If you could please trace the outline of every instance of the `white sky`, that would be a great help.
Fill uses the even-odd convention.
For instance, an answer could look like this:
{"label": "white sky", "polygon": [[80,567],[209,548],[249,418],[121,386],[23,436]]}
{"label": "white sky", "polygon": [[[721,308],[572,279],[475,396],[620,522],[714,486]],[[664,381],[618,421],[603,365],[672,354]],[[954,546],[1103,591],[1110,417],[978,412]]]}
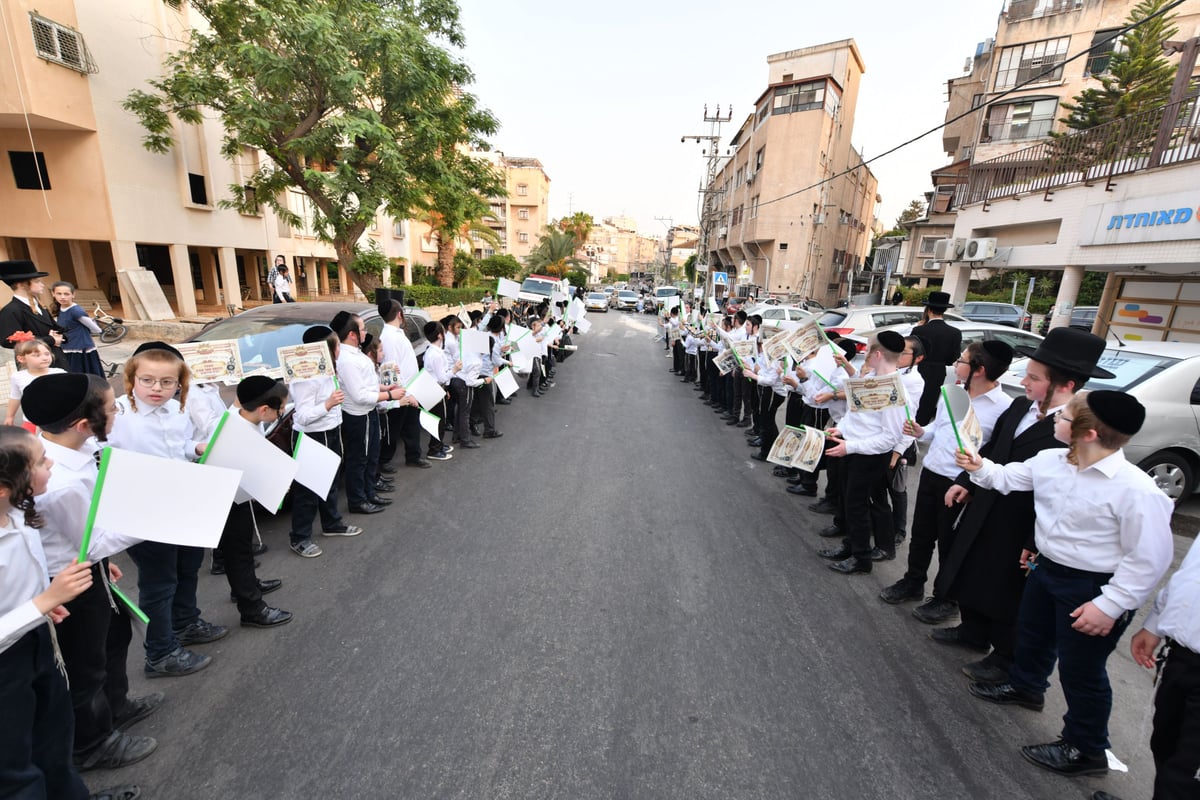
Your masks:
{"label": "white sky", "polygon": [[[857,42],[866,67],[856,113],[853,143],[869,158],[944,121],[946,80],[957,76],[978,42],[994,35],[1002,0],[923,0],[907,3],[864,0],[769,2],[765,0],[693,0],[689,3],[623,0],[581,4],[535,0],[460,0],[467,43],[462,55],[477,75],[470,89],[501,121],[493,145],[510,156],[538,157],[551,179],[550,214],[557,219],[572,210],[590,212],[596,219],[624,214],[637,219],[641,233],[658,237],[667,229],[655,217],[672,218],[676,224],[697,224],[697,193],[705,168],[701,145],[679,142],[683,134],[708,134],[702,107],[733,106],[733,121],[721,131],[726,144],[767,85],[767,55],[851,37]],[[880,182],[879,218],[888,226],[909,202],[930,189],[929,172],[947,162],[938,132],[870,166]]]}

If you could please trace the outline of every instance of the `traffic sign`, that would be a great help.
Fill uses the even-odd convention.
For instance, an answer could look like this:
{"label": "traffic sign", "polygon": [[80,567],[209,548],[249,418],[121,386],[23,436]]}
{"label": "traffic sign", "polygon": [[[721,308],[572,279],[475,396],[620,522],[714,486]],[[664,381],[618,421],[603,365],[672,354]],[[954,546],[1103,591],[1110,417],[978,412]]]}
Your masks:
{"label": "traffic sign", "polygon": [[728,273],[724,272],[712,272],[712,282],[714,286],[729,286]]}

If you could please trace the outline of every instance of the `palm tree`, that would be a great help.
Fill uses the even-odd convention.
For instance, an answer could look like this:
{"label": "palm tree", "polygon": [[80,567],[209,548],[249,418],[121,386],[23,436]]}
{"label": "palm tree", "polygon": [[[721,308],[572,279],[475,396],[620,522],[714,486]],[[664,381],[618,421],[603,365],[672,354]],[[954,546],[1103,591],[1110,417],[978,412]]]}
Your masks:
{"label": "palm tree", "polygon": [[571,234],[575,237],[577,247],[582,247],[587,241],[588,237],[595,226],[594,217],[584,212],[576,212],[570,216],[560,219],[557,224],[560,230]]}
{"label": "palm tree", "polygon": [[548,225],[540,236],[537,244],[526,260],[526,264],[531,270],[562,278],[571,267],[581,266],[582,262],[574,256],[578,242],[573,233]]}

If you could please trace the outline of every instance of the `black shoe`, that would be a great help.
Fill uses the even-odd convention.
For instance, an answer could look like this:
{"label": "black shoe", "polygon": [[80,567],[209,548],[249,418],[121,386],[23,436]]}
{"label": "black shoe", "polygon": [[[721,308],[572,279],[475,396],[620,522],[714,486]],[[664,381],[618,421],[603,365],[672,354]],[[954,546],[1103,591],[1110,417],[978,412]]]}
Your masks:
{"label": "black shoe", "polygon": [[990,655],[980,660],[963,665],[961,669],[964,674],[975,683],[996,684],[1007,683],[1009,679],[1009,671],[999,666],[993,661],[993,657]]}
{"label": "black shoe", "polygon": [[374,514],[382,512],[384,510],[383,506],[373,504],[369,502],[359,506],[349,506],[348,511],[353,514]]}
{"label": "black shoe", "polygon": [[394,492],[395,488],[394,484],[390,482],[378,481],[372,488],[377,492]]}
{"label": "black shoe", "polygon": [[144,674],[146,678],[168,677],[188,675],[206,668],[212,661],[211,656],[205,655],[180,647],[171,653],[155,661],[146,661],[144,667]]}
{"label": "black shoe", "polygon": [[844,544],[836,548],[824,549],[817,551],[818,556],[826,559],[840,561],[851,557],[852,553],[848,545]]}
{"label": "black shoe", "polygon": [[964,638],[961,631],[962,625],[944,628],[937,628],[930,632],[929,638],[941,644],[958,647],[974,652],[987,653],[990,649],[989,645]]}
{"label": "black shoe", "polygon": [[512,400],[501,397],[495,400],[495,405],[507,405],[511,404]]}
{"label": "black shoe", "polygon": [[[790,485],[799,485],[803,483],[805,479],[804,476],[794,476],[790,474],[790,471],[785,469],[783,474],[787,476],[787,483]],[[814,493],[814,497],[816,487],[813,485]]]}
{"label": "black shoe", "polygon": [[[267,594],[279,589],[282,585],[282,579],[259,579],[257,582],[258,589],[261,595]],[[236,602],[236,596],[231,591],[230,600]]]}
{"label": "black shoe", "polygon": [[119,712],[112,715],[113,728],[124,730],[151,715],[160,707],[164,699],[164,695],[158,691],[134,698],[128,696],[124,705]]}
{"label": "black shoe", "polygon": [[924,597],[923,589],[925,585],[909,578],[905,577],[882,590],[879,595],[880,599],[890,604],[897,604],[908,601],[921,601]]}
{"label": "black shoe", "polygon": [[380,464],[379,469],[381,473],[389,475],[397,473],[397,468],[390,464]]}
{"label": "black shoe", "polygon": [[754,453],[749,457],[753,460],[763,462],[767,461],[767,457],[760,453]]}
{"label": "black shoe", "polygon": [[1121,798],[1104,791],[1096,791],[1091,795],[1091,800],[1122,800]]}
{"label": "black shoe", "polygon": [[901,544],[905,541],[906,537],[906,532],[897,532],[894,536],[894,545],[898,547]]}
{"label": "black shoe", "polygon": [[141,795],[141,788],[135,785],[118,785],[120,786],[109,787],[90,794],[88,800],[138,800]]}
{"label": "black shoe", "polygon": [[836,512],[836,505],[827,499],[829,498],[823,498],[816,503],[809,506],[809,510],[813,511],[817,513],[832,514]]}
{"label": "black shoe", "polygon": [[249,616],[242,616],[240,624],[245,627],[269,628],[285,624],[291,621],[293,617],[292,613],[276,608],[266,606],[259,612]]}
{"label": "black shoe", "polygon": [[376,506],[383,507],[390,505],[394,502],[390,499],[385,498],[378,496],[369,496],[368,499],[369,504]]}
{"label": "black shoe", "polygon": [[490,431],[484,433],[482,438],[489,439],[497,439],[502,437],[504,433],[497,431]]}
{"label": "black shoe", "polygon": [[157,746],[156,740],[149,737],[131,735],[114,730],[105,741],[86,756],[74,755],[75,768],[81,773],[95,769],[114,769],[124,767],[139,762],[154,752]]}
{"label": "black shoe", "polygon": [[921,622],[932,625],[937,625],[945,622],[958,615],[958,607],[956,602],[944,600],[934,597],[913,610],[912,615]]}
{"label": "black shoe", "polygon": [[459,446],[463,449],[477,449],[481,446],[479,444],[473,441],[468,440],[461,442]]}
{"label": "black shoe", "polygon": [[480,432],[477,425],[472,423],[473,424],[469,424],[469,430],[470,434],[474,436],[479,436]]}
{"label": "black shoe", "polygon": [[1056,742],[1022,747],[1021,754],[1027,761],[1045,769],[1064,775],[1073,776],[1106,774],[1108,770],[1107,757],[1104,752],[1089,755],[1082,753],[1078,748],[1061,739]]}
{"label": "black shoe", "polygon": [[180,645],[184,647],[194,644],[207,644],[224,638],[228,633],[228,628],[210,623],[202,619],[198,619],[181,630],[175,631],[175,635]]}
{"label": "black shoe", "polygon": [[1016,705],[1038,712],[1042,711],[1044,706],[1044,700],[1042,695],[1015,688],[1009,682],[999,684],[981,683],[971,683],[968,687],[970,693],[976,697],[994,703],[1004,705]]}
{"label": "black shoe", "polygon": [[252,555],[257,557],[263,554],[268,551],[268,546],[264,543],[259,541],[254,544],[252,551]]}
{"label": "black shoe", "polygon": [[874,547],[868,556],[872,562],[887,561],[894,560],[896,556],[894,551],[890,552],[880,549],[882,548]]}
{"label": "black shoe", "polygon": [[755,448],[760,448],[762,445],[762,441],[761,437],[754,437],[747,441],[748,446]]}
{"label": "black shoe", "polygon": [[872,563],[868,560],[852,556],[845,559],[828,565],[831,570],[847,575],[856,574],[869,574],[872,570]]}
{"label": "black shoe", "polygon": [[743,428],[749,427],[753,423],[749,420],[743,420],[740,422],[736,423],[737,426]]}
{"label": "black shoe", "polygon": [[842,537],[844,534],[841,528],[837,525],[830,525],[818,531],[818,536],[824,538],[833,538]]}
{"label": "black shoe", "polygon": [[540,398],[542,396],[542,392],[537,389],[535,389],[531,391],[531,396],[536,398]]}
{"label": "black shoe", "polygon": [[223,560],[218,560],[214,555],[209,572],[213,575],[225,575],[225,568]]}
{"label": "black shoe", "polygon": [[788,476],[790,474],[787,467],[779,466],[777,465],[772,471],[772,477],[779,477],[783,478]]}
{"label": "black shoe", "polygon": [[404,466],[408,467],[420,468],[425,469],[432,468],[432,463],[427,460],[422,459],[422,460],[411,462],[406,462]]}
{"label": "black shoe", "polygon": [[736,417],[729,416],[727,420],[726,424],[730,426],[734,426],[745,427]]}
{"label": "black shoe", "polygon": [[[805,486],[801,484],[794,484],[786,488],[787,492],[794,495],[810,497],[817,495],[817,491],[816,487],[809,486]],[[791,479],[789,479],[790,484]]]}

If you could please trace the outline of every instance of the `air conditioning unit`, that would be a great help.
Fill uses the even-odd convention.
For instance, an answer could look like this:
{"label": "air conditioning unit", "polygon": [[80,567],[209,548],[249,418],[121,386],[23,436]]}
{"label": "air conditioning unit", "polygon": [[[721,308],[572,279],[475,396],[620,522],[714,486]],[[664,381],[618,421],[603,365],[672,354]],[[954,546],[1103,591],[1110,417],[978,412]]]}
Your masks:
{"label": "air conditioning unit", "polygon": [[718,231],[718,237],[726,237],[728,234],[728,227],[720,227]]}
{"label": "air conditioning unit", "polygon": [[959,238],[950,238],[937,240],[934,247],[934,260],[941,262],[957,261],[962,255],[965,243],[963,239]]}
{"label": "air conditioning unit", "polygon": [[756,176],[756,171],[748,171],[746,177],[746,181],[748,184],[753,182]]}
{"label": "air conditioning unit", "polygon": [[936,259],[924,259],[922,265],[922,269],[926,271],[936,271],[940,269],[941,265]]}
{"label": "air conditioning unit", "polygon": [[988,238],[968,239],[963,256],[963,260],[968,261],[984,261],[994,258],[996,254],[997,238]]}
{"label": "air conditioning unit", "polygon": [[824,224],[826,215],[823,213],[813,214],[813,222],[817,225]]}

